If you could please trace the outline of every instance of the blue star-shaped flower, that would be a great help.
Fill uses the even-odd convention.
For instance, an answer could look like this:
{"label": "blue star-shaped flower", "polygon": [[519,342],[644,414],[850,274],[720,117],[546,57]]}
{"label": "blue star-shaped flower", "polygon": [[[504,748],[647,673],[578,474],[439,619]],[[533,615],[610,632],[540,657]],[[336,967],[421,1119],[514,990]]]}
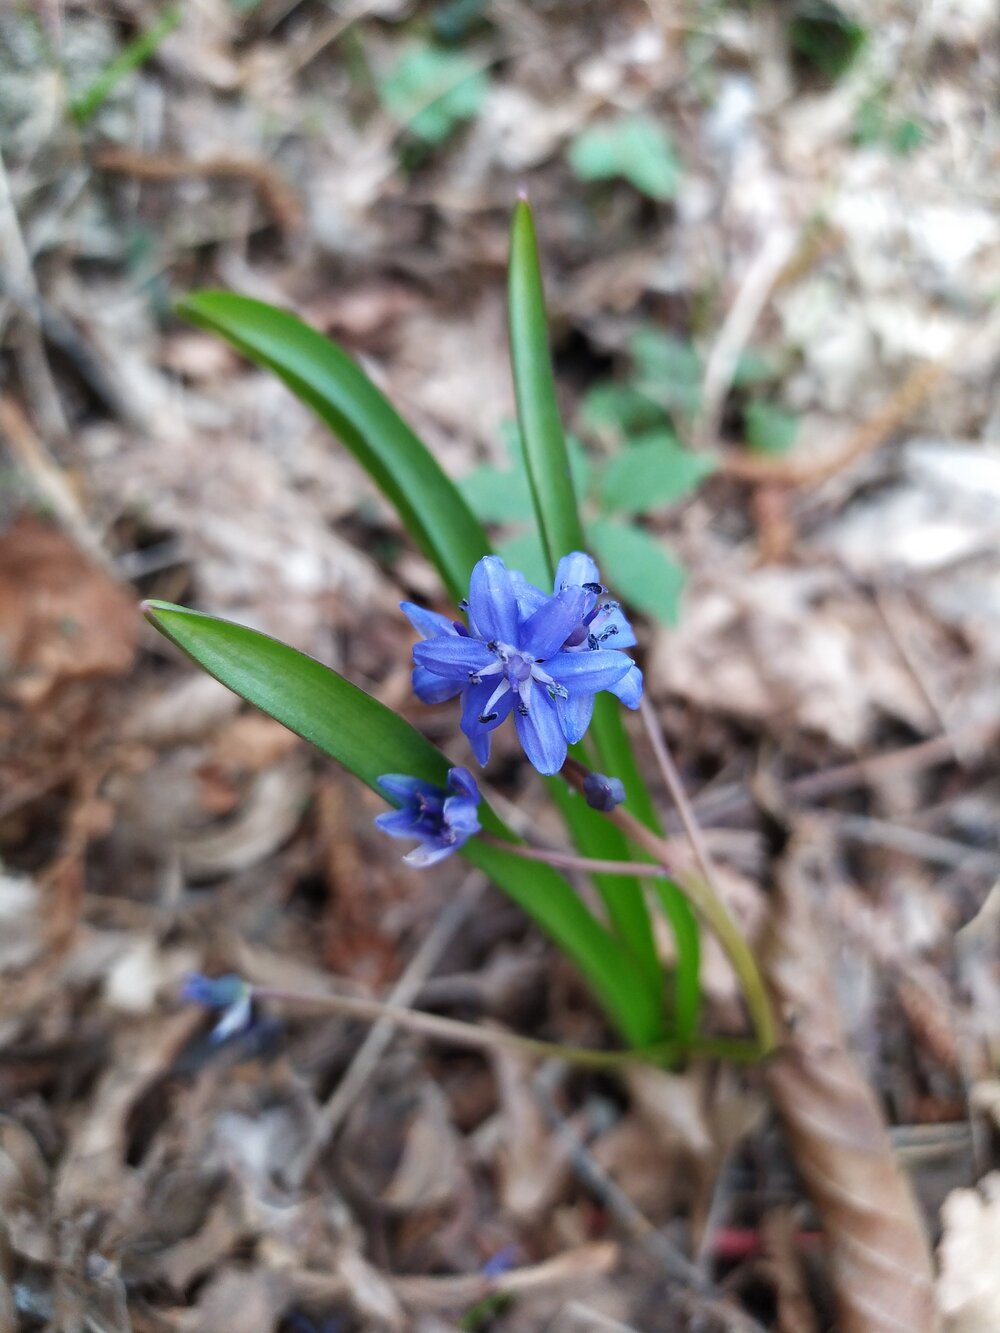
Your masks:
{"label": "blue star-shaped flower", "polygon": [[598,603],[603,589],[597,582],[564,583],[549,597],[506,568],[502,558],[487,555],[474,567],[467,604],[468,626],[404,602],[402,609],[425,638],[414,647],[414,690],[424,702],[433,703],[461,695],[463,708],[461,725],[480,764],[488,762],[491,733],[513,710],[518,734],[530,762],[543,774],[557,773],[566,758],[567,740],[578,740],[588,725],[596,691],[615,688],[635,667],[623,653],[601,647],[601,635],[610,638],[621,632],[609,606]]}
{"label": "blue star-shaped flower", "polygon": [[476,811],[481,799],[476,781],[466,768],[456,767],[448,771],[448,790],[410,775],[388,774],[378,778],[378,784],[387,795],[400,804],[400,808],[375,817],[375,824],[393,837],[418,839],[420,845],[403,857],[408,864],[419,867],[432,865],[450,855],[482,828]]}

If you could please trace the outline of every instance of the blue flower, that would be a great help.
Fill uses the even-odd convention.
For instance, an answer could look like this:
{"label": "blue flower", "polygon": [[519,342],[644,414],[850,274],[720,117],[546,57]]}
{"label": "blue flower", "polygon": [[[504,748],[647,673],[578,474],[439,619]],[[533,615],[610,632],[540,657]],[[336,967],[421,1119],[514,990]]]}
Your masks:
{"label": "blue flower", "polygon": [[[631,625],[616,601],[603,599],[607,589],[601,584],[598,567],[591,557],[582,552],[573,552],[559,560],[554,583],[554,593],[580,586],[594,595],[586,613],[574,627],[561,647],[564,652],[589,652],[605,646],[619,651],[636,645],[637,641]],[[561,702],[559,712],[564,733],[569,743],[579,742],[588,729],[593,714],[594,695],[577,694]],[[643,672],[630,658],[629,667],[616,683],[606,687],[631,709],[638,708],[643,690]],[[514,574],[519,605],[525,614],[545,600],[545,594],[527,582],[522,575]]]}
{"label": "blue flower", "polygon": [[405,856],[404,860],[413,866],[426,867],[444,859],[481,829],[476,810],[481,799],[475,779],[464,767],[454,767],[448,773],[448,790],[409,775],[387,774],[378,778],[378,784],[390,798],[400,803],[400,808],[375,817],[375,824],[393,837],[418,839],[420,845]]}
{"label": "blue flower", "polygon": [[212,1041],[220,1043],[249,1028],[253,1019],[251,989],[247,982],[237,974],[228,974],[215,978],[210,978],[200,973],[187,973],[181,988],[181,998],[204,1006],[222,1011],[220,1019],[211,1032]]}
{"label": "blue flower", "polygon": [[[635,664],[621,653],[602,648],[600,639],[590,629],[599,616],[597,585],[567,584],[548,596],[508,570],[500,557],[486,556],[474,567],[467,604],[468,627],[405,602],[402,608],[425,639],[414,646],[414,690],[427,703],[462,695],[461,725],[480,764],[487,763],[492,732],[513,710],[517,732],[529,760],[543,775],[558,772],[566,757],[567,739],[578,740],[578,714],[591,712],[596,691],[614,688]],[[580,626],[586,627],[580,645],[574,640]]]}

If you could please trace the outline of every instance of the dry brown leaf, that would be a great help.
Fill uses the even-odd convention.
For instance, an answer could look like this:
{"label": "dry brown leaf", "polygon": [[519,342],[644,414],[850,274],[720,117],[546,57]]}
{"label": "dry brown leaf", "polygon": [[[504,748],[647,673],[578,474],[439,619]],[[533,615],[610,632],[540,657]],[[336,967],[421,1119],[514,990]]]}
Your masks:
{"label": "dry brown leaf", "polygon": [[796,1165],[819,1213],[827,1236],[831,1271],[840,1318],[839,1333],[929,1333],[939,1327],[928,1242],[909,1184],[896,1161],[878,1102],[847,1050],[832,981],[809,900],[809,869],[800,844],[794,843],[779,864],[771,927],[764,954],[766,974],[782,1033],[779,1048],[768,1069],[769,1086]]}
{"label": "dry brown leaf", "polygon": [[133,600],[109,575],[88,560],[62,532],[34,518],[22,518],[0,538],[0,656],[12,673],[8,688],[21,702],[39,704],[60,682],[123,674],[132,666],[139,619]]}

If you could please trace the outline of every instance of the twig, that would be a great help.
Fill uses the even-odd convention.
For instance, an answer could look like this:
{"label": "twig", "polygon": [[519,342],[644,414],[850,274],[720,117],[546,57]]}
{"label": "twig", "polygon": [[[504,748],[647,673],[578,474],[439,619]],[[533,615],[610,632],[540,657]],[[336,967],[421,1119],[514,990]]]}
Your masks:
{"label": "twig", "polygon": [[610,1069],[636,1063],[663,1063],[694,1055],[751,1063],[760,1059],[761,1052],[757,1044],[738,1038],[701,1038],[691,1043],[665,1042],[646,1047],[612,1051],[586,1047],[566,1046],[512,1033],[498,1027],[476,1025],[363,997],[302,992],[266,986],[253,986],[250,991],[256,999],[322,1009],[363,1021],[376,1022],[383,1020],[393,1025],[464,1047],[483,1050],[506,1049],[532,1059],[559,1060],[569,1064],[596,1069]]}
{"label": "twig", "polygon": [[130,149],[109,148],[96,153],[94,162],[99,169],[150,181],[169,181],[182,178],[246,180],[255,186],[262,203],[276,224],[286,232],[296,231],[303,217],[300,203],[287,184],[268,162],[219,154],[202,160],[193,160],[177,154],[146,154]]}
{"label": "twig", "polygon": [[[389,1016],[382,1016],[372,1027],[321,1112],[309,1143],[292,1165],[290,1174],[293,1184],[300,1186],[322,1154],[332,1141],[391,1041],[396,1025]],[[450,943],[464,924],[486,885],[486,878],[478,871],[467,876],[457,895],[439,916],[390,993],[388,1005],[408,1009]]]}
{"label": "twig", "polygon": [[36,434],[21,408],[8,396],[0,399],[0,432],[13,458],[29,479],[40,499],[47,504],[76,545],[115,578],[119,577],[112,559],[104,547],[100,535],[95,531],[58,466]]}
{"label": "twig", "polygon": [[708,356],[701,389],[701,408],[694,432],[696,442],[706,446],[716,440],[724,401],[730,387],[740,358],[776,284],[795,252],[796,236],[790,227],[779,227],[771,232],[747,269],[739,290],[725,318]]}
{"label": "twig", "polygon": [[685,792],[681,778],[668,748],[665,737],[654,710],[644,694],[640,702],[639,712],[653,750],[656,761],[669,791],[702,874],[710,885],[714,884],[715,874],[713,863],[695,814]]}
{"label": "twig", "polygon": [[21,369],[24,376],[26,390],[30,389],[36,415],[46,436],[62,436],[68,432],[68,424],[47,358],[37,315],[38,291],[30,256],[22,234],[3,158],[0,154],[0,265],[14,276],[14,285],[28,293],[31,299],[21,312],[23,325]]}

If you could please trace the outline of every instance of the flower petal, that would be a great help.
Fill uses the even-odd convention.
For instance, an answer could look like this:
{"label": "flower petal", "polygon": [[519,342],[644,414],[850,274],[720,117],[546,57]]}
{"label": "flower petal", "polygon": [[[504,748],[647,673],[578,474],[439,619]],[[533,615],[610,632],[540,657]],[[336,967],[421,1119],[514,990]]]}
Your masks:
{"label": "flower petal", "polygon": [[519,614],[522,621],[527,620],[547,599],[549,595],[530,583],[521,571],[510,570],[509,573],[517,602]]}
{"label": "flower petal", "polygon": [[564,699],[559,697],[556,704],[560,722],[566,740],[571,744],[578,742],[585,734],[591,722],[594,706],[594,694],[582,692]]}
{"label": "flower petal", "polygon": [[433,794],[437,790],[434,785],[413,775],[392,773],[379,776],[377,782],[380,789],[394,800],[403,804],[419,793],[427,795]]}
{"label": "flower petal", "polygon": [[542,690],[535,689],[532,694],[531,707],[524,713],[515,711],[515,725],[527,757],[538,772],[548,775],[558,772],[566,759],[567,743],[560,726],[557,712],[554,704]]}
{"label": "flower petal", "polygon": [[565,686],[571,694],[578,692],[590,693],[611,688],[628,673],[635,664],[625,654],[615,651],[598,649],[593,651],[577,652],[561,652],[545,661],[545,670],[559,683]]}
{"label": "flower petal", "polygon": [[537,658],[544,660],[557,652],[593,604],[595,595],[578,586],[565,589],[546,600],[521,627],[519,646]]}
{"label": "flower petal", "polygon": [[598,567],[594,560],[585,553],[577,551],[562,557],[557,566],[553,590],[558,593],[563,587],[581,586],[587,583],[601,583]]}
{"label": "flower petal", "polygon": [[456,850],[458,843],[447,844],[434,840],[425,843],[406,854],[403,858],[404,862],[414,868],[426,868],[446,858]]}
{"label": "flower petal", "polygon": [[477,805],[480,801],[481,797],[478,786],[474,777],[468,769],[460,766],[456,766],[449,770],[448,779],[448,786],[452,791]]}
{"label": "flower petal", "polygon": [[435,674],[464,684],[468,682],[469,676],[489,665],[496,660],[485,644],[477,640],[456,635],[452,638],[442,636],[415,644],[413,648],[414,662]]}
{"label": "flower petal", "polygon": [[631,670],[614,685],[609,688],[626,707],[634,710],[638,708],[643,692],[643,674],[641,670],[636,664],[632,663]]}
{"label": "flower petal", "polygon": [[412,672],[412,689],[417,696],[424,704],[437,704],[452,698],[461,691],[464,681],[447,679],[421,666],[415,666]]}
{"label": "flower petal", "polygon": [[433,638],[441,636],[457,636],[458,632],[452,620],[445,616],[410,602],[405,601],[400,603],[400,607],[414,628],[426,638]]}
{"label": "flower petal", "polygon": [[444,806],[445,822],[455,835],[456,840],[455,845],[459,846],[480,830],[481,826],[474,803],[463,797],[451,797],[446,800]]}
{"label": "flower petal", "polygon": [[[614,603],[605,603],[607,609],[599,610],[590,625],[590,631],[610,648],[623,649],[635,646],[637,641],[633,628],[619,606]],[[609,630],[613,631],[605,640],[601,639]]]}
{"label": "flower petal", "polygon": [[485,765],[489,757],[491,732],[503,722],[509,714],[514,702],[514,694],[509,690],[494,704],[492,710],[496,715],[489,723],[483,723],[478,720],[494,692],[494,682],[490,679],[479,685],[469,686],[463,695],[463,712],[461,722],[461,729],[471,743],[476,759],[481,765]]}
{"label": "flower petal", "polygon": [[484,640],[495,640],[514,645],[518,638],[518,609],[514,586],[504,561],[499,556],[486,556],[478,561],[472,572],[469,598],[471,619]]}

